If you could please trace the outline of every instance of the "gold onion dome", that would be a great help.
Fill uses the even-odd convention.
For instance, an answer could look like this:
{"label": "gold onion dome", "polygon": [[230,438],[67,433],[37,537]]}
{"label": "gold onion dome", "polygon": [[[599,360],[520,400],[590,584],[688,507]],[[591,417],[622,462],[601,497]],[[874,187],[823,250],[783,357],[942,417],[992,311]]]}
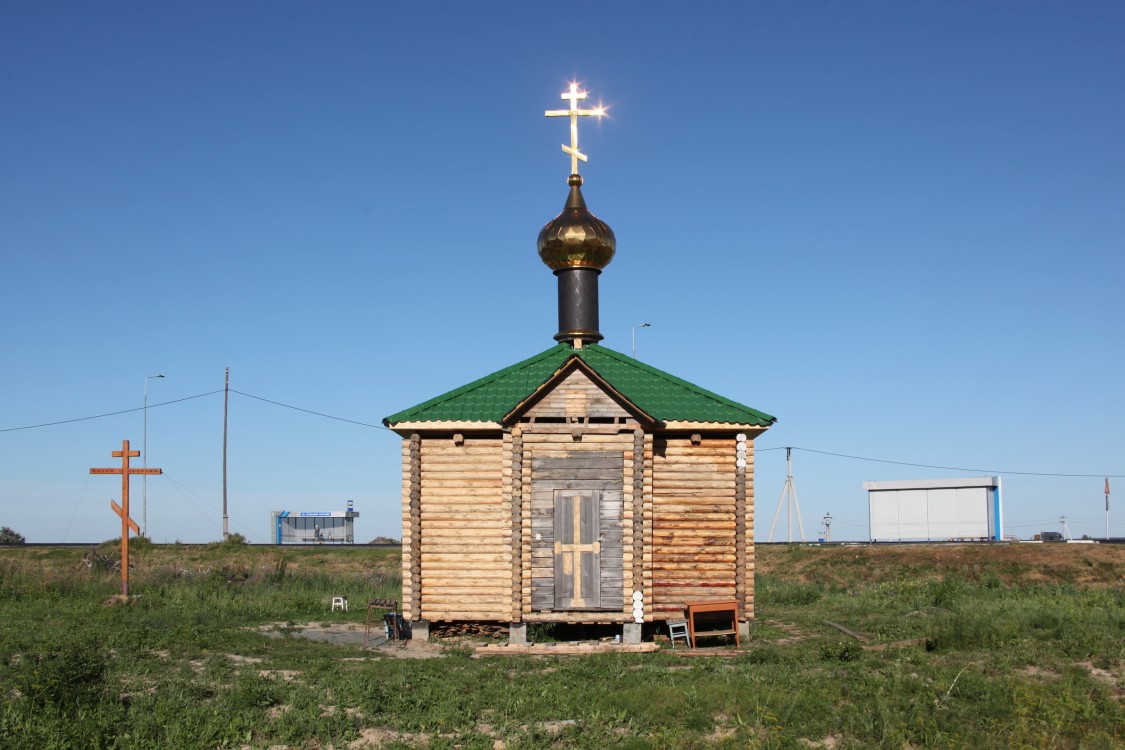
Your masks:
{"label": "gold onion dome", "polygon": [[580,189],[583,181],[580,175],[572,173],[568,179],[570,193],[563,211],[543,227],[538,236],[538,252],[544,263],[554,271],[569,268],[591,268],[600,270],[610,263],[615,253],[616,240],[612,228],[588,211]]}

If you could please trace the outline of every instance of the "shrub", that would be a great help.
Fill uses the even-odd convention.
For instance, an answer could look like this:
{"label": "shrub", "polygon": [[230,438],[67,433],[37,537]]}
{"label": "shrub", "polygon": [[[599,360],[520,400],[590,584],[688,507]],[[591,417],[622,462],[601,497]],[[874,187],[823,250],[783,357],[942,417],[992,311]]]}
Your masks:
{"label": "shrub", "polygon": [[21,696],[40,706],[53,706],[65,712],[75,712],[82,707],[89,707],[101,699],[108,657],[93,639],[79,639],[65,640],[51,648],[28,652],[9,663],[13,686]]}
{"label": "shrub", "polygon": [[860,658],[864,652],[861,644],[855,641],[835,641],[820,644],[819,649],[819,653],[821,660],[830,661],[834,660],[845,661],[854,661]]}
{"label": "shrub", "polygon": [[104,544],[99,547],[92,547],[83,555],[82,565],[92,570],[100,572],[109,572],[120,571],[121,565],[121,561],[120,556],[112,551],[107,551],[108,545]]}
{"label": "shrub", "polygon": [[0,528],[0,545],[21,545],[26,543],[25,537],[9,527],[5,526]]}
{"label": "shrub", "polygon": [[931,606],[950,608],[966,593],[966,586],[964,581],[957,576],[947,575],[940,581],[930,583]]}
{"label": "shrub", "polygon": [[377,536],[368,543],[373,545],[390,544],[398,544],[401,542],[398,540],[390,537],[384,536]]}
{"label": "shrub", "polygon": [[1030,589],[1020,592],[1010,592],[1005,596],[967,598],[931,620],[929,636],[932,647],[945,650],[956,649],[996,648],[1009,644],[1050,644],[1065,654],[1084,657],[1089,653],[1104,652],[1120,652],[1121,635],[1125,630],[1125,615],[1118,602],[1119,592],[1084,592],[1061,587],[1050,589]]}

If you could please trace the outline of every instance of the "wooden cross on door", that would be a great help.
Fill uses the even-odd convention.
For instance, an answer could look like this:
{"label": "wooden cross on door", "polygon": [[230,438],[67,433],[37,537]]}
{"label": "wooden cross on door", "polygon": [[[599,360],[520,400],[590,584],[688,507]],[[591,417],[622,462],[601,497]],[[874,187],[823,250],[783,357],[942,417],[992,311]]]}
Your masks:
{"label": "wooden cross on door", "polygon": [[600,492],[588,490],[559,490],[555,492],[554,524],[555,606],[560,609],[595,609],[600,607],[600,555],[601,551],[599,513]]}
{"label": "wooden cross on door", "polygon": [[116,502],[110,500],[111,507],[121,519],[122,523],[121,566],[122,576],[122,597],[128,597],[128,586],[129,564],[128,548],[129,530],[139,535],[140,531],[136,523],[129,517],[129,477],[134,474],[157,475],[162,474],[162,468],[130,468],[130,458],[141,456],[140,452],[130,450],[129,441],[124,439],[122,450],[112,452],[112,456],[122,458],[122,468],[91,468],[89,473],[98,475],[111,474],[120,474],[122,478],[122,503],[119,507]]}

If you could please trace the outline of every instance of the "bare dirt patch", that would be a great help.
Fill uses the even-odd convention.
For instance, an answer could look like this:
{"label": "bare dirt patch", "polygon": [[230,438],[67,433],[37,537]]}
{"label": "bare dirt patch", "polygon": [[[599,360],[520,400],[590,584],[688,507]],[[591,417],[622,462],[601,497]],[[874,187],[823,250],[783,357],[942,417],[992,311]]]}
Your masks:
{"label": "bare dirt patch", "polygon": [[278,678],[285,682],[296,682],[301,673],[299,671],[293,670],[277,669],[279,670],[259,670],[258,675],[264,678]]}
{"label": "bare dirt patch", "polygon": [[1091,678],[1109,687],[1118,701],[1125,703],[1125,668],[1125,664],[1117,663],[1113,665],[1112,671],[1100,668],[1088,661],[1076,663],[1078,666],[1084,669],[1090,674]]}
{"label": "bare dirt patch", "polygon": [[235,664],[259,664],[263,662],[263,658],[246,656],[235,654],[224,654],[225,657]]}
{"label": "bare dirt patch", "polygon": [[403,743],[411,745],[429,745],[430,735],[426,733],[406,733],[377,727],[375,728],[368,728],[360,730],[360,738],[347,744],[348,750],[364,750],[368,748],[379,748],[392,743]]}
{"label": "bare dirt patch", "polygon": [[774,645],[782,646],[798,642],[811,637],[795,625],[795,624],[778,620],[765,620],[763,624],[785,632],[786,636],[773,641]]}
{"label": "bare dirt patch", "polygon": [[[265,636],[278,638],[287,637],[301,638],[308,640],[342,644],[363,645],[365,638],[365,626],[360,623],[330,623],[311,622],[294,624],[282,623],[271,623],[260,626],[256,629]],[[387,640],[380,627],[377,632],[372,630],[367,640],[368,649],[371,653],[399,658],[418,659],[432,658],[442,655],[443,649],[442,645],[419,640]],[[369,657],[353,657],[348,661],[364,661]]]}

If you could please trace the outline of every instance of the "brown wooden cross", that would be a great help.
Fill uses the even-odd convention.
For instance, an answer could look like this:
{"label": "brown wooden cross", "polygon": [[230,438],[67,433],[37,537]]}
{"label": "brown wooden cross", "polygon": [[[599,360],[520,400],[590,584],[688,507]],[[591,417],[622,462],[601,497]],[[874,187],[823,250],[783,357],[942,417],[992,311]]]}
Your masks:
{"label": "brown wooden cross", "polygon": [[109,474],[118,474],[122,476],[122,506],[110,499],[111,507],[122,521],[121,567],[122,577],[122,596],[128,597],[128,586],[129,564],[128,545],[129,531],[139,534],[140,530],[136,523],[129,517],[129,482],[130,476],[135,474],[154,475],[162,474],[162,468],[130,468],[130,458],[141,456],[140,451],[130,451],[129,440],[123,440],[122,450],[112,452],[112,456],[122,458],[122,468],[91,468],[89,473],[102,475]]}

